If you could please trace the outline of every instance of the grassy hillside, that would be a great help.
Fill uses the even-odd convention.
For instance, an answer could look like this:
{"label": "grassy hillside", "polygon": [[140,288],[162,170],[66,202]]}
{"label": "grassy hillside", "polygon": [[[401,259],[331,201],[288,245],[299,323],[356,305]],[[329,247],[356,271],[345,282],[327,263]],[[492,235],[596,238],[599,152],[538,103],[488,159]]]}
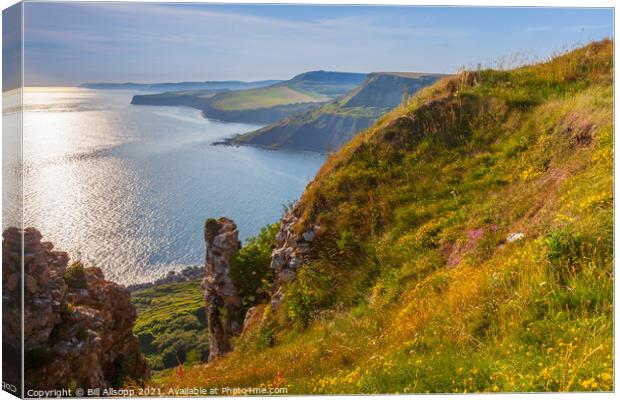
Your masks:
{"label": "grassy hillside", "polygon": [[218,93],[227,90],[180,90],[160,93],[156,94],[138,95],[133,96],[131,104],[136,105],[157,105],[168,106],[172,105],[177,106],[184,106],[202,109],[209,106],[210,99]]}
{"label": "grassy hillside", "polygon": [[344,95],[362,84],[366,78],[368,74],[358,73],[339,72],[323,71],[312,71],[300,74],[287,81],[279,84],[285,86],[304,92],[322,96],[326,96],[332,98],[337,98]]}
{"label": "grassy hillside", "polygon": [[200,280],[193,281],[167,284],[138,291],[132,293],[132,302],[138,311],[138,316],[134,329],[134,333],[140,341],[141,349],[146,356],[151,369],[156,370],[174,367],[185,362],[198,362],[208,359],[208,336],[204,301],[200,286]]}
{"label": "grassy hillside", "polygon": [[232,122],[265,123],[272,123],[293,114],[309,110],[317,107],[322,103],[343,95],[358,85],[366,75],[362,74],[335,72],[315,71],[298,75],[288,81],[278,82],[271,85],[239,90],[229,90],[223,87],[217,90],[194,90],[170,91],[162,93],[143,95],[137,95],[132,98],[131,104],[138,105],[146,105],[187,106],[200,109],[206,117]]}
{"label": "grassy hillside", "polygon": [[298,229],[317,223],[322,227],[313,244],[313,262],[300,268],[296,281],[286,288],[285,304],[275,312],[266,311],[261,326],[237,340],[234,352],[209,364],[187,368],[182,377],[168,371],[151,382],[165,389],[180,387],[241,387],[272,386],[276,375],[284,375],[289,394],[318,393],[380,393],[613,390],[613,43],[605,40],[543,63],[508,71],[487,70],[461,73],[423,90],[405,106],[399,107],[329,158],[302,197],[297,209],[302,216]]}
{"label": "grassy hillside", "polygon": [[269,87],[238,91],[224,92],[215,96],[210,103],[212,107],[224,110],[241,110],[261,108],[267,108],[279,105],[284,105],[294,103],[301,103],[327,101],[327,97],[309,92],[308,93],[285,86],[271,86]]}
{"label": "grassy hillside", "polygon": [[233,143],[259,146],[269,148],[283,148],[324,152],[337,150],[350,140],[355,134],[369,127],[382,115],[402,102],[422,88],[435,82],[441,76],[434,74],[400,73],[374,73],[368,75],[364,82],[342,97],[317,108],[299,113],[255,131],[240,135],[232,139]]}

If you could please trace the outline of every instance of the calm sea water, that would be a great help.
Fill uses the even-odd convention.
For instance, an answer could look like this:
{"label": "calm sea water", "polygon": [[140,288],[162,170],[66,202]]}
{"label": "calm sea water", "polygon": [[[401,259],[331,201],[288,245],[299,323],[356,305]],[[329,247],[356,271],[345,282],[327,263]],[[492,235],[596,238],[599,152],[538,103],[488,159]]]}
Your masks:
{"label": "calm sea water", "polygon": [[323,155],[300,152],[272,151],[246,147],[210,146],[213,142],[231,135],[256,129],[254,125],[218,122],[201,118],[199,111],[190,108],[130,106],[131,92],[103,91],[68,88],[27,90],[24,95],[24,190],[25,224],[39,229],[47,239],[76,259],[102,267],[108,278],[124,283],[151,281],[169,270],[204,263],[203,221],[208,217],[226,216],[235,220],[244,239],[257,233],[260,227],[279,220],[283,204],[296,200],[325,159]]}

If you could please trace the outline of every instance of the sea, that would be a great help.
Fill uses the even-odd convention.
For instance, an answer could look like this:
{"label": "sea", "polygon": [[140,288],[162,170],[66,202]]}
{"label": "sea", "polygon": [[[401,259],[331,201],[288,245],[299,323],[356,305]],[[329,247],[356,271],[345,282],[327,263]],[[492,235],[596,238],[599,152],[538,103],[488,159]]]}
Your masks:
{"label": "sea", "polygon": [[[205,219],[225,216],[234,220],[238,227],[242,241],[258,233],[261,227],[278,221],[285,206],[297,200],[326,158],[325,154],[246,147],[212,146],[213,143],[236,134],[259,129],[260,125],[221,122],[204,118],[199,110],[183,107],[137,106],[131,104],[132,91],[55,88],[27,88],[23,93],[23,118],[17,110],[19,93],[5,94],[3,98],[3,125],[15,128],[3,136],[4,153],[3,164],[3,193],[6,199],[19,199],[18,185],[10,185],[6,174],[23,174],[23,222],[26,227],[34,227],[59,250],[68,252],[72,261],[81,261],[88,266],[99,266],[107,278],[125,285],[152,281],[173,270],[204,263],[204,245],[203,228]],[[7,149],[18,149],[20,125],[23,133],[23,169],[19,167],[19,155],[7,154]],[[3,207],[3,228],[20,219],[10,217],[19,214]]]}

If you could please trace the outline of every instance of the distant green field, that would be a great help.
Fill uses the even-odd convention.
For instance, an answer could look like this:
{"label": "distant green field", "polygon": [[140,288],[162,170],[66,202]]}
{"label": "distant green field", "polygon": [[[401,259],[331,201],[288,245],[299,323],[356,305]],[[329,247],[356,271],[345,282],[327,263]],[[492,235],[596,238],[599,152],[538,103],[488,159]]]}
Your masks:
{"label": "distant green field", "polygon": [[218,91],[208,90],[187,90],[183,91],[178,91],[166,92],[154,95],[152,96],[157,96],[161,98],[176,98],[184,96],[191,96],[197,98],[207,99],[212,97],[218,93]]}
{"label": "distant green field", "polygon": [[138,291],[132,293],[132,302],[138,311],[138,317],[133,331],[139,339],[142,351],[146,354],[151,369],[160,369],[174,367],[180,362],[193,362],[205,360],[208,355],[208,334],[204,302],[200,286],[200,279],[186,282],[168,284]]}
{"label": "distant green field", "polygon": [[213,97],[211,102],[211,106],[222,110],[241,110],[272,107],[280,105],[284,105],[298,103],[317,102],[330,100],[328,98],[317,94],[304,92],[284,86],[274,86],[270,87],[238,91],[234,91],[221,93]]}

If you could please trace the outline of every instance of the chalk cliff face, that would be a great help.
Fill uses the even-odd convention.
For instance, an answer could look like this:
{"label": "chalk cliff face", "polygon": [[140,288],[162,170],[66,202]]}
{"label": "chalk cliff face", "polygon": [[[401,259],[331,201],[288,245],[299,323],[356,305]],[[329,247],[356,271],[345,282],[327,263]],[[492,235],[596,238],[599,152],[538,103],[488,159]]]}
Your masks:
{"label": "chalk cliff face", "polygon": [[[149,371],[132,331],[137,312],[130,302],[130,295],[127,289],[105,279],[100,268],[85,268],[79,263],[67,268],[69,258],[65,252],[54,251],[51,243],[41,241],[42,235],[32,227],[24,230],[24,340],[26,388],[41,389],[64,388],[72,386],[90,388],[120,386],[125,378],[140,380],[148,377]],[[15,301],[22,294],[19,282],[21,250],[21,232],[16,228],[8,228],[3,234],[3,302]],[[20,316],[9,313],[3,317],[6,341],[19,343]]]}
{"label": "chalk cliff face", "polygon": [[247,136],[243,135],[230,141],[234,144],[247,144],[272,149],[285,148],[295,150],[323,152],[338,149],[348,142],[356,133],[364,130],[371,126],[380,114],[373,116],[355,116],[330,112],[324,112],[319,109],[317,112],[311,110],[305,113],[296,115],[296,119],[287,119],[260,129]]}
{"label": "chalk cliff face", "polygon": [[241,331],[240,323],[241,299],[229,273],[231,258],[241,249],[241,244],[238,238],[238,231],[234,222],[226,217],[218,220],[212,219],[206,220],[204,233],[206,242],[205,275],[202,283],[203,293],[205,299],[209,333],[209,361],[221,356],[231,350],[230,338]]}

